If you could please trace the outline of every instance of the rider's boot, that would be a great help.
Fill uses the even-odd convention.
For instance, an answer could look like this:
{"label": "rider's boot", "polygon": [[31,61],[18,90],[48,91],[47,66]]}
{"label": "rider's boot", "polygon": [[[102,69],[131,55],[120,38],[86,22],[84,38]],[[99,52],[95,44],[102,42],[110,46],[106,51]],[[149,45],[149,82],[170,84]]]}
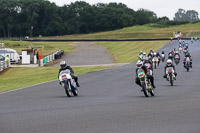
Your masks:
{"label": "rider's boot", "polygon": [[154,83],[154,79],[153,78],[149,80],[151,80],[152,87],[155,88],[156,88],[155,84]]}
{"label": "rider's boot", "polygon": [[77,80],[76,83],[77,87],[81,87],[80,86],[78,82]]}

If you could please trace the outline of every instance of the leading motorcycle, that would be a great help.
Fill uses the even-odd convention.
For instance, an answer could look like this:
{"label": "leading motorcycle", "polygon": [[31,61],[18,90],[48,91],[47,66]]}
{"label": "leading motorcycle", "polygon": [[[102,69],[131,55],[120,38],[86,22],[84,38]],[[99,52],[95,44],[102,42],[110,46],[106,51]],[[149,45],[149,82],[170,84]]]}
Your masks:
{"label": "leading motorcycle", "polygon": [[66,70],[61,71],[59,75],[59,80],[61,84],[64,88],[67,96],[70,97],[74,95],[75,96],[79,95],[78,94],[78,91],[75,80],[71,77],[70,72],[71,74],[70,70],[66,69]]}
{"label": "leading motorcycle", "polygon": [[149,80],[143,69],[139,68],[141,69],[138,69],[138,74],[137,75],[140,81],[140,82],[142,89],[143,92],[146,97],[149,97],[149,94],[152,96],[156,95],[154,94],[154,90],[151,83],[150,78]]}

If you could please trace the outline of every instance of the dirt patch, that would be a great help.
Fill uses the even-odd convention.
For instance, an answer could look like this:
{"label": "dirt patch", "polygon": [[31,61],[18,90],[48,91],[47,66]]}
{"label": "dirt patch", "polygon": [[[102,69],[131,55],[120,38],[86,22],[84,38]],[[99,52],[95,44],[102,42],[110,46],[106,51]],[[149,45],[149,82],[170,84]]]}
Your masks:
{"label": "dirt patch", "polygon": [[[66,61],[68,65],[72,66],[83,65],[94,65],[109,64],[113,63],[112,58],[113,60],[113,57],[107,53],[107,49],[105,47],[88,42],[82,42],[80,43],[73,43],[74,47],[75,45],[75,50],[73,52],[63,56],[61,60],[65,60]],[[53,66],[57,66],[60,64],[58,63],[55,65]]]}

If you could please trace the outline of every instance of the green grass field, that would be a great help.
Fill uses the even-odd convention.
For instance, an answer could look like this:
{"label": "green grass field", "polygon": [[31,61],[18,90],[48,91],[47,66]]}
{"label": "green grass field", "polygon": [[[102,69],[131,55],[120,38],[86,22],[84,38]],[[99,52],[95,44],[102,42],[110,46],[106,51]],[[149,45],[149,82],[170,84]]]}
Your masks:
{"label": "green grass field", "polygon": [[150,49],[153,49],[155,51],[163,47],[167,42],[168,41],[154,41],[132,42],[129,41],[125,42],[99,42],[96,44],[106,46],[109,54],[110,54],[114,57],[114,61],[117,63],[124,63],[135,62],[138,58],[138,53],[141,51],[148,53],[149,53]]}
{"label": "green grass field", "polygon": [[42,54],[44,56],[51,54],[56,51],[59,50],[64,50],[65,53],[68,53],[74,50],[75,47],[73,45],[69,45],[69,43],[67,42],[37,42],[21,41],[0,41],[2,44],[2,42],[6,44],[5,47],[8,48],[14,49],[20,54],[21,54],[21,50],[24,49],[30,48],[32,46],[39,50]]}
{"label": "green grass field", "polygon": [[[39,67],[37,68],[10,68],[4,72],[2,73],[0,73],[0,92],[6,91],[14,89],[21,88],[36,84],[54,80],[57,80],[59,67]],[[74,67],[75,74],[77,75],[89,72],[105,69],[111,67]]]}
{"label": "green grass field", "polygon": [[176,31],[182,31],[183,37],[187,36],[185,35],[190,32],[192,34],[188,37],[196,37],[196,36],[200,37],[200,22],[196,23],[191,23],[180,25],[164,27],[159,26],[161,25],[155,24],[149,24],[141,26],[137,26],[129,27],[117,30],[105,32],[94,33],[90,34],[76,35],[66,35],[57,37],[48,37],[38,38],[41,39],[55,39],[59,40],[66,39],[107,39],[145,39],[153,38],[151,39],[160,38],[169,38],[173,37],[173,32]]}

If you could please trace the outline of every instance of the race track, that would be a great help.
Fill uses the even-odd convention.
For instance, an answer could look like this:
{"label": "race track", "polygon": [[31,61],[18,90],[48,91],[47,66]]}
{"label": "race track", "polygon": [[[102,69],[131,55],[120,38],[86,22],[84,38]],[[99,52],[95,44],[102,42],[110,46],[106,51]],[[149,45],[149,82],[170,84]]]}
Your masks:
{"label": "race track", "polygon": [[[189,73],[183,67],[182,62],[176,67],[178,75],[173,87],[163,78],[164,68],[164,62],[154,71],[156,90],[155,89],[156,96],[147,98],[140,92],[141,88],[135,84],[135,71],[136,67],[135,63],[110,69],[79,75],[79,79],[81,87],[79,89],[79,96],[68,98],[65,94],[64,89],[55,81],[16,91],[3,94],[0,94],[0,133],[200,133],[200,81],[199,77],[200,73],[200,42],[198,41],[188,45],[193,59],[193,67]],[[175,47],[178,48],[178,41],[173,41],[168,44],[162,49],[166,52]]]}

